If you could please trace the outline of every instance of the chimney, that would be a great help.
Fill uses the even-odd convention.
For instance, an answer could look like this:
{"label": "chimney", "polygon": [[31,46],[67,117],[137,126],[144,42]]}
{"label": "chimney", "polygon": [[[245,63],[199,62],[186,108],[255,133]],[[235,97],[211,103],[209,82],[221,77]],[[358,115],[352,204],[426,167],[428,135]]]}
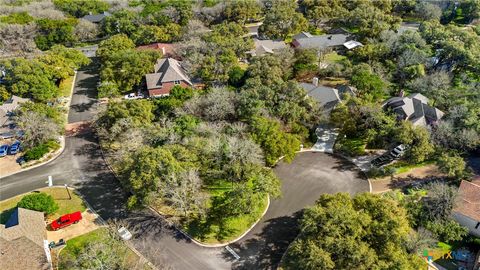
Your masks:
{"label": "chimney", "polygon": [[162,55],[165,56],[165,47],[160,48],[162,49]]}
{"label": "chimney", "polygon": [[312,81],[312,84],[316,86],[318,86],[319,78],[318,77],[314,77]]}

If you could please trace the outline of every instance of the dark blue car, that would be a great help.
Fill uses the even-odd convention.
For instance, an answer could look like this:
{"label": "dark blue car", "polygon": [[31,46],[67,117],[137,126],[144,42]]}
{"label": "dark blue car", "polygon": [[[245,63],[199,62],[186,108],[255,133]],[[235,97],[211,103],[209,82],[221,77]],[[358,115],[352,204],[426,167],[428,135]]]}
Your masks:
{"label": "dark blue car", "polygon": [[9,153],[10,155],[14,155],[18,153],[20,149],[20,142],[16,141],[18,142],[13,143],[10,147],[9,149]]}
{"label": "dark blue car", "polygon": [[1,146],[0,147],[0,157],[6,156],[7,154],[8,149],[8,145],[3,145]]}

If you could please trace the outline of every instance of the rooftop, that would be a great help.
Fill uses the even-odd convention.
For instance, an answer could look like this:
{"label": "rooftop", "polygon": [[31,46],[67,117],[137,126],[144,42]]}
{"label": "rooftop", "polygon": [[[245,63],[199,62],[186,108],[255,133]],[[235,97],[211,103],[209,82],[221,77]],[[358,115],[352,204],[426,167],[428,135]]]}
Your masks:
{"label": "rooftop", "polygon": [[5,225],[0,224],[0,269],[48,269],[48,264],[46,258],[44,247],[44,239],[46,239],[45,222],[43,213],[22,208],[16,208],[11,215]]}
{"label": "rooftop", "polygon": [[455,211],[476,221],[480,222],[480,177],[471,182],[463,180],[459,188],[459,195],[460,199],[458,205],[455,210]]}
{"label": "rooftop", "polygon": [[399,119],[411,121],[414,125],[419,125],[426,126],[431,124],[439,120],[443,117],[444,113],[436,108],[432,106],[428,105],[429,99],[418,92],[410,95],[406,97],[393,97],[389,99],[382,105],[389,108],[396,113]]}
{"label": "rooftop", "polygon": [[182,67],[180,62],[172,58],[162,58],[157,61],[154,67],[154,73],[146,74],[145,77],[146,77],[147,89],[152,89],[156,88],[162,84],[162,83],[180,81],[184,81],[190,85],[192,85],[192,83],[188,77],[185,73],[184,69]]}
{"label": "rooftop", "polygon": [[312,48],[323,49],[334,46],[340,46],[347,42],[348,35],[342,34],[333,34],[314,36],[309,37],[302,34],[294,36],[294,40],[292,43],[294,47],[308,48]]}

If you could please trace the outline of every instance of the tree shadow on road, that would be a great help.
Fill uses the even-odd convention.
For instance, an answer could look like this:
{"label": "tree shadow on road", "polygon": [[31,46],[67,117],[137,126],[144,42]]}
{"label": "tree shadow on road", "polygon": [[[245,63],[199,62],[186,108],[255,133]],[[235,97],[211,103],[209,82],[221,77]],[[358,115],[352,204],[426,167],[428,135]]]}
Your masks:
{"label": "tree shadow on road", "polygon": [[[233,264],[233,269],[237,270],[250,269],[275,269],[289,245],[295,238],[298,234],[298,221],[303,211],[299,211],[290,216],[284,216],[267,220],[262,232],[255,237],[236,244],[231,245],[241,258]],[[228,260],[232,260],[233,259],[232,255],[226,252],[223,257]]]}

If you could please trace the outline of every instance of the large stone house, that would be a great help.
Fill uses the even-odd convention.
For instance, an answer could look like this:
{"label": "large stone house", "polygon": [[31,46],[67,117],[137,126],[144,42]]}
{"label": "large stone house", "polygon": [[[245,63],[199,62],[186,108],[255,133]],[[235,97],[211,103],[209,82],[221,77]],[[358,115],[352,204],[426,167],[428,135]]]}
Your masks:
{"label": "large stone house", "polygon": [[147,89],[149,96],[154,97],[166,96],[169,95],[171,89],[176,85],[184,87],[189,87],[193,86],[193,85],[190,79],[186,74],[185,70],[181,67],[181,62],[172,58],[162,58],[157,61],[154,67],[154,73],[146,74],[145,76]]}

